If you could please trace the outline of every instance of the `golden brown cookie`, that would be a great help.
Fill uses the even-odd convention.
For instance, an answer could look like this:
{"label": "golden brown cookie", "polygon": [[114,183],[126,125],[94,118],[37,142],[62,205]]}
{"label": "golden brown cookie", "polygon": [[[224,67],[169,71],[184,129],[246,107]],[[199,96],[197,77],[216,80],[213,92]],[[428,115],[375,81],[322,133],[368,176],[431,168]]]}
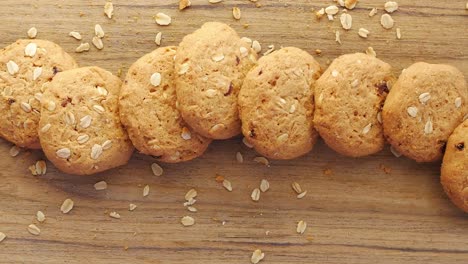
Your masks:
{"label": "golden brown cookie", "polygon": [[136,61],[129,70],[121,90],[119,103],[120,117],[136,149],[145,154],[154,156],[161,161],[174,163],[193,159],[203,154],[212,140],[203,137],[192,131],[185,123],[176,107],[176,97],[174,75],[174,57],[176,53],[176,47],[163,47],[155,50]]}
{"label": "golden brown cookie", "polygon": [[438,64],[431,64],[419,62],[404,70],[387,97],[382,113],[385,136],[394,149],[406,156],[419,162],[433,162],[441,159],[449,136],[468,112],[468,91],[463,74],[453,66]]}
{"label": "golden brown cookie", "polygon": [[381,150],[385,144],[382,128],[380,113],[389,89],[394,79],[390,65],[372,56],[360,53],[343,55],[334,60],[316,83],[314,125],[326,144],[339,153],[347,156],[356,157],[371,155]]}
{"label": "golden brown cookie", "polygon": [[52,42],[44,40],[35,39],[33,40],[19,40],[12,44],[0,50],[0,136],[20,147],[36,149],[40,147],[37,129],[40,116],[40,101],[44,91],[42,85],[51,81],[58,72],[78,67],[75,60],[59,46]]}
{"label": "golden brown cookie", "polygon": [[242,132],[249,143],[253,145],[256,151],[267,157],[275,159],[292,159],[308,153],[316,142],[318,135],[313,126],[312,121],[314,110],[313,96],[315,83],[321,73],[321,67],[310,54],[297,48],[290,47],[281,49],[261,58],[258,63],[247,75],[239,94],[239,109],[242,122]]}
{"label": "golden brown cookie", "polygon": [[240,133],[241,124],[238,115],[237,97],[241,86],[246,74],[254,65],[256,61],[256,54],[247,43],[241,40],[235,31],[226,24],[213,22],[205,24],[193,33],[184,37],[178,48],[175,62],[176,78],[176,88],[178,108],[183,118],[196,132],[205,137],[216,139],[228,139]]}
{"label": "golden brown cookie", "polygon": [[97,67],[85,67],[58,73],[52,82],[48,83],[41,102],[41,116],[39,124],[39,137],[44,152],[49,160],[62,171],[70,174],[85,175],[92,174],[113,168],[127,163],[133,151],[133,147],[126,132],[120,123],[118,108],[118,97],[120,92],[121,80],[109,72]]}
{"label": "golden brown cookie", "polygon": [[448,140],[445,153],[443,160],[441,172],[441,182],[445,191],[454,204],[462,210],[468,213],[468,120],[466,120],[456,128]]}

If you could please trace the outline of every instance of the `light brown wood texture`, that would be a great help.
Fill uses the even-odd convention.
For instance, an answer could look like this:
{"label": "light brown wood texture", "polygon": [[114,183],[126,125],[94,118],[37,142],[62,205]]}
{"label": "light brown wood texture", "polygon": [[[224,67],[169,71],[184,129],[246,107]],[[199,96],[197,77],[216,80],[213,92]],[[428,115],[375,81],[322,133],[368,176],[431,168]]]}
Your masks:
{"label": "light brown wood texture", "polygon": [[[204,157],[188,163],[171,165],[163,164],[164,176],[153,176],[150,168],[153,158],[136,154],[127,166],[89,177],[80,177],[61,174],[49,162],[46,176],[31,176],[27,167],[45,156],[39,151],[24,151],[15,159],[8,154],[11,144],[0,140],[0,231],[8,236],[0,245],[0,263],[151,263],[178,264],[201,263],[250,263],[251,253],[258,247],[267,254],[262,263],[468,263],[468,217],[453,206],[444,194],[439,182],[440,163],[418,164],[407,159],[394,157],[388,149],[372,157],[353,159],[337,155],[321,142],[305,157],[289,161],[272,161],[269,168],[252,161],[256,154],[236,139],[212,143]],[[465,9],[466,1],[399,0],[400,9],[392,15],[397,23],[392,30],[384,30],[379,23],[384,1],[361,1],[350,13],[353,17],[353,29],[347,32],[341,29],[338,18],[333,22],[316,20],[311,10],[328,6],[333,1],[285,0],[259,0],[261,8],[246,0],[225,0],[219,4],[208,4],[208,0],[192,0],[192,7],[180,12],[176,0],[148,0],[132,1],[114,0],[115,16],[110,20],[103,15],[104,0],[34,1],[3,0],[0,9],[0,45],[5,46],[26,35],[26,31],[33,25],[39,30],[38,37],[51,40],[61,45],[75,57],[81,66],[97,65],[116,73],[121,69],[124,73],[131,63],[155,48],[154,39],[157,32],[163,31],[163,45],[176,45],[184,36],[208,21],[221,21],[231,24],[240,34],[261,41],[265,52],[267,45],[299,47],[313,53],[315,49],[322,49],[322,55],[317,57],[322,65],[342,54],[363,51],[369,46],[375,47],[378,57],[392,64],[397,72],[417,61],[453,64],[468,77],[468,13]],[[101,24],[106,33],[104,50],[98,51],[93,47],[90,52],[79,54],[73,53],[79,42],[67,36],[72,29],[81,32],[85,41],[91,42],[95,23]],[[197,213],[190,213],[183,207],[184,195],[191,187],[198,190]],[[250,194],[263,177],[270,181],[271,189],[262,195],[259,202],[251,201]],[[152,18],[160,11],[172,16],[172,25],[165,27],[157,26]],[[74,199],[75,207],[69,214],[62,214],[58,208],[66,197]],[[218,173],[232,182],[234,191],[229,193],[214,179]],[[304,199],[298,199],[290,186],[296,180],[308,194]],[[186,215],[192,215],[197,221],[193,227],[183,227],[179,220]],[[296,225],[299,220],[307,221],[309,227],[304,235],[295,234]],[[95,191],[92,184],[104,179],[110,185],[106,191]],[[26,226],[35,222],[42,232],[38,237],[28,233]],[[365,26],[371,33],[366,41],[357,36],[357,29]],[[234,6],[241,7],[242,20],[234,21],[231,11]],[[44,223],[37,223],[34,216],[39,209],[48,217]],[[237,150],[244,154],[245,163],[237,163],[235,157]],[[342,45],[335,43],[334,29],[341,32]],[[144,198],[141,191],[147,183],[151,188],[149,196]],[[368,18],[371,6],[380,9],[377,16]],[[402,39],[396,40],[395,27],[401,27]],[[113,211],[120,213],[121,219],[110,218],[108,214]],[[134,212],[128,210],[129,202],[139,206]],[[331,176],[323,173],[330,168]]]}

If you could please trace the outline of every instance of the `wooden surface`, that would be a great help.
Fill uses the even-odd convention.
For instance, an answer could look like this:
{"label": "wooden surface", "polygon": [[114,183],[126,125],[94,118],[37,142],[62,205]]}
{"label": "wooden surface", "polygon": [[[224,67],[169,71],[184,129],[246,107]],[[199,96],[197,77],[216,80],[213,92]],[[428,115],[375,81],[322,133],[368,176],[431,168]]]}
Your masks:
{"label": "wooden surface", "polygon": [[[387,150],[368,158],[352,159],[337,155],[321,143],[306,157],[290,161],[273,161],[270,168],[254,163],[255,153],[243,146],[239,139],[213,143],[202,158],[183,164],[163,166],[165,171],[162,177],[153,176],[150,169],[152,158],[135,154],[129,165],[92,177],[79,177],[60,174],[49,162],[47,175],[38,177],[31,176],[27,167],[45,156],[39,152],[23,152],[16,158],[9,157],[10,144],[0,140],[0,230],[8,236],[0,245],[0,263],[250,263],[251,252],[258,247],[266,253],[265,263],[468,263],[468,216],[457,210],[446,198],[439,183],[439,164],[418,164],[404,158],[396,158]],[[403,40],[395,40],[395,29],[384,31],[379,23],[383,1],[361,1],[353,12],[353,30],[343,33],[338,22],[316,21],[310,9],[328,6],[332,1],[284,0],[259,0],[263,7],[257,8],[247,0],[225,1],[221,4],[211,5],[205,0],[192,0],[193,6],[182,12],[178,11],[176,0],[115,1],[115,16],[111,21],[103,16],[103,1],[75,0],[63,1],[43,0],[31,1],[3,0],[0,15],[0,47],[26,36],[26,31],[32,26],[38,27],[38,38],[53,40],[72,53],[79,42],[66,35],[73,30],[80,31],[86,41],[90,41],[95,23],[100,23],[107,33],[104,50],[73,55],[81,65],[97,65],[117,73],[119,69],[126,70],[136,59],[155,48],[154,39],[157,32],[163,31],[163,45],[177,44],[185,34],[189,33],[206,21],[221,21],[231,24],[241,35],[260,40],[263,45],[296,46],[311,52],[319,48],[324,53],[317,59],[325,66],[327,61],[341,54],[365,50],[369,46],[373,46],[379,57],[391,63],[398,71],[417,61],[448,63],[457,67],[468,77],[468,61],[466,50],[468,43],[468,12],[464,9],[466,1],[399,0],[400,10],[393,14],[396,24],[402,30]],[[271,188],[257,203],[250,201],[250,194],[263,177],[270,181]],[[183,206],[185,192],[191,188],[198,189],[197,213],[190,213]],[[157,26],[152,18],[159,11],[173,16],[173,24],[167,27]],[[230,194],[214,179],[217,173],[232,181],[235,190]],[[298,181],[309,194],[299,201],[290,187],[292,181]],[[65,216],[58,208],[66,197],[75,200],[75,208]],[[196,220],[195,226],[184,228],[180,223],[180,217],[191,214]],[[295,234],[296,222],[306,220],[309,227],[304,235]],[[43,232],[38,236],[29,235],[26,227],[35,222]],[[238,5],[242,12],[242,21],[233,21],[230,9]],[[95,191],[92,184],[105,179],[110,187],[104,191]],[[368,40],[357,37],[358,27],[364,27],[372,32]],[[47,215],[46,223],[37,223],[34,216],[39,209]],[[342,46],[335,43],[334,29],[342,31]],[[237,151],[244,153],[245,164],[238,164],[234,158]],[[371,19],[367,15],[370,7],[379,7],[379,14]],[[150,196],[142,198],[142,188],[147,184],[151,186]],[[112,219],[107,214],[112,211],[120,213],[122,219]],[[139,206],[134,212],[128,212],[129,202]],[[332,169],[332,175],[323,174],[326,169]]]}

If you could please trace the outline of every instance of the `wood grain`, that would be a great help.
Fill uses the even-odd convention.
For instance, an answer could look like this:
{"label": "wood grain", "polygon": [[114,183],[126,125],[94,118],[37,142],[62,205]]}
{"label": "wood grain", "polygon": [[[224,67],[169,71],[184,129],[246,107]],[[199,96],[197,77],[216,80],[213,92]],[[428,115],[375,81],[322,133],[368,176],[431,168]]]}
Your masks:
{"label": "wood grain", "polygon": [[[183,164],[163,165],[165,172],[162,177],[153,177],[150,167],[153,158],[135,154],[129,165],[91,177],[79,177],[61,174],[49,163],[46,176],[34,177],[29,173],[27,167],[45,156],[40,152],[23,152],[15,158],[9,156],[10,143],[0,140],[0,230],[9,236],[0,245],[0,263],[168,263],[172,264],[203,263],[248,263],[253,250],[260,247],[266,254],[265,263],[468,263],[468,216],[460,212],[448,201],[439,184],[439,164],[417,164],[404,158],[396,158],[387,150],[368,158],[354,159],[338,156],[321,143],[307,156],[291,161],[273,161],[269,168],[253,162],[256,153],[244,147],[239,139],[213,143],[202,158]],[[353,12],[353,29],[347,33],[342,30],[338,22],[316,21],[311,10],[327,6],[332,1],[284,0],[260,0],[261,8],[246,0],[230,1],[212,5],[205,0],[192,0],[192,7],[181,12],[177,10],[177,0],[113,1],[116,8],[112,21],[103,16],[103,1],[76,0],[62,1],[45,0],[31,1],[3,0],[0,15],[0,47],[26,36],[26,31],[32,26],[38,27],[38,38],[53,40],[71,53],[80,43],[66,35],[76,29],[90,42],[95,24],[99,22],[107,33],[104,50],[73,55],[81,65],[97,65],[117,73],[120,69],[124,72],[136,59],[155,48],[154,39],[157,32],[163,31],[163,45],[176,45],[182,37],[199,27],[204,21],[221,21],[231,24],[241,35],[260,40],[263,45],[296,46],[311,52],[319,48],[324,53],[317,59],[323,64],[341,54],[365,50],[369,46],[373,46],[379,57],[391,63],[398,71],[417,61],[453,64],[468,77],[468,58],[465,52],[468,42],[468,11],[464,10],[465,1],[399,0],[400,9],[392,15],[402,31],[403,40],[395,40],[395,30],[383,30],[379,23],[383,1],[361,1]],[[271,188],[257,203],[250,201],[250,194],[263,177],[270,181]],[[185,192],[191,188],[198,189],[197,213],[190,213],[183,206]],[[157,26],[152,18],[158,11],[172,15],[173,24],[167,27]],[[298,181],[309,194],[299,201],[290,186],[292,181]],[[75,200],[75,208],[65,216],[58,208],[66,197]],[[233,182],[234,191],[229,193],[214,179],[218,173]],[[180,217],[192,215],[197,223],[188,229],[180,225]],[[295,234],[296,222],[306,220],[309,227],[304,235]],[[43,231],[39,237],[28,233],[27,226],[35,222]],[[92,184],[105,179],[110,186],[104,191],[95,191]],[[242,21],[233,21],[231,10],[234,5],[242,10]],[[367,41],[357,36],[358,27],[366,27],[371,33]],[[42,210],[47,216],[46,223],[36,223],[35,216],[37,210]],[[334,40],[334,30],[341,30],[343,45],[338,45]],[[237,151],[244,153],[245,162],[239,165],[234,158]],[[371,7],[379,7],[379,14],[371,19],[367,15]],[[142,198],[142,189],[148,183],[151,187],[150,196]],[[112,219],[107,214],[112,211],[120,212],[122,219]],[[136,203],[139,207],[133,212],[127,211],[129,203]],[[332,169],[332,175],[323,174],[326,169]]]}

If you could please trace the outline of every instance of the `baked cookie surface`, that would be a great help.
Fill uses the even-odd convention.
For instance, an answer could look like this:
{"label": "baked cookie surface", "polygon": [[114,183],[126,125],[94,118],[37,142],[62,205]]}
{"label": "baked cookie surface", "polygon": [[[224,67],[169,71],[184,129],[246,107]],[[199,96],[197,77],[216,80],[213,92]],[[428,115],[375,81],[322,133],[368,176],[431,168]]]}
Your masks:
{"label": "baked cookie surface", "polygon": [[160,161],[173,163],[190,160],[199,156],[206,150],[211,140],[203,137],[192,131],[182,119],[179,112],[176,108],[176,97],[174,75],[174,57],[176,53],[176,47],[162,47],[144,56],[138,60],[130,67],[120,93],[119,108],[120,117],[136,149],[145,154],[154,156]]}
{"label": "baked cookie surface", "polygon": [[381,150],[385,144],[381,122],[380,113],[389,89],[394,80],[392,69],[390,65],[372,56],[360,53],[341,55],[334,60],[316,83],[315,100],[314,126],[329,147],[341,154],[353,157],[359,157],[373,154]]}
{"label": "baked cookie surface", "polygon": [[281,49],[261,58],[258,63],[247,75],[239,94],[239,109],[242,122],[242,131],[247,141],[254,146],[255,150],[264,156],[275,159],[292,159],[308,153],[316,142],[318,135],[313,126],[312,121],[314,109],[313,95],[315,83],[321,73],[321,67],[310,54],[297,48],[289,47]]}
{"label": "baked cookie surface", "polygon": [[455,205],[464,211],[468,213],[468,120],[466,120],[457,127],[449,138],[447,143],[446,150],[443,160],[441,172],[441,182],[446,193]]}
{"label": "baked cookie surface", "polygon": [[70,174],[85,175],[96,173],[126,164],[134,150],[126,132],[120,122],[118,108],[118,97],[120,92],[121,80],[109,72],[97,67],[85,67],[59,73],[52,82],[48,83],[41,102],[41,116],[39,124],[39,136],[44,153],[53,164],[62,171]]}
{"label": "baked cookie surface", "polygon": [[382,115],[385,135],[389,143],[398,151],[404,155],[419,162],[433,162],[441,159],[449,136],[460,123],[468,112],[468,91],[463,74],[457,68],[447,65],[418,62],[404,70],[390,92],[385,103]]}
{"label": "baked cookie surface", "polygon": [[178,48],[175,62],[176,80],[176,88],[178,108],[184,120],[198,133],[203,136],[214,139],[225,139],[230,138],[240,133],[241,125],[238,114],[237,96],[246,74],[254,65],[256,61],[256,54],[247,43],[241,40],[236,32],[226,24],[215,22],[210,22],[205,24],[199,29],[183,38]]}
{"label": "baked cookie surface", "polygon": [[44,91],[42,87],[44,83],[50,82],[58,72],[78,67],[75,60],[58,45],[50,41],[35,39],[31,40],[19,40],[12,44],[0,50],[0,136],[20,147],[36,149],[40,148],[39,140],[37,131],[40,114],[40,101]]}

